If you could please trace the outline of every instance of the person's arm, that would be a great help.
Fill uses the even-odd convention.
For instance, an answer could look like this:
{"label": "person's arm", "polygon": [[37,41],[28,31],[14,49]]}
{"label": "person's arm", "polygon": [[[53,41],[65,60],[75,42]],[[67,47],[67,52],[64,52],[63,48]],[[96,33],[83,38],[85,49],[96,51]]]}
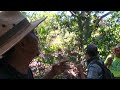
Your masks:
{"label": "person's arm", "polygon": [[48,72],[42,79],[53,79],[55,77],[53,76],[57,76],[56,75],[52,70]]}
{"label": "person's arm", "polygon": [[77,68],[79,72],[78,75],[81,79],[85,79],[86,77],[84,73],[86,71],[82,68],[84,67],[80,64],[76,66],[78,67]]}
{"label": "person's arm", "polygon": [[104,62],[105,65],[108,69],[112,63],[113,59],[113,55],[109,55]]}
{"label": "person's arm", "polygon": [[88,70],[87,79],[100,79],[100,75],[99,74],[101,70],[102,72],[102,70],[98,65],[94,64],[94,65],[89,66]]}
{"label": "person's arm", "polygon": [[57,64],[55,64],[51,67],[53,68],[42,78],[45,79],[53,79],[54,77],[55,76],[60,74],[63,73],[66,68],[67,68],[66,63],[68,61],[63,61]]}

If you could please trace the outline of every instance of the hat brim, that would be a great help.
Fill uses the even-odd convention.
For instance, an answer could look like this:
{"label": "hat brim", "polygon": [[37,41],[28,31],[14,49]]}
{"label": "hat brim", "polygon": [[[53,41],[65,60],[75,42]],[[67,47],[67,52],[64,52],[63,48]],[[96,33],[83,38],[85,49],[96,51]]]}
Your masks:
{"label": "hat brim", "polygon": [[21,40],[29,33],[40,24],[48,17],[44,17],[46,18],[42,18],[33,22],[29,25],[24,27],[25,28],[21,28],[23,29],[21,30],[12,37],[4,44],[0,47],[0,56],[1,56],[10,49],[14,46]]}

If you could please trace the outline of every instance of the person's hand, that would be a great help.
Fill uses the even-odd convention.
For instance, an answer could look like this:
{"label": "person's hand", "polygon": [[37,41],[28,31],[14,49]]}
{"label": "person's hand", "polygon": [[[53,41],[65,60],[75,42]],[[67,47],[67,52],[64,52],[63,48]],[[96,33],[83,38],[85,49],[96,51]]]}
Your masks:
{"label": "person's hand", "polygon": [[80,64],[76,65],[76,66],[79,72],[84,72],[85,71],[82,65]]}
{"label": "person's hand", "polygon": [[56,75],[58,75],[64,72],[68,67],[66,64],[67,61],[63,61],[61,62],[57,63],[59,64],[54,64],[52,67],[51,72],[52,72]]}
{"label": "person's hand", "polygon": [[54,76],[58,75],[64,72],[68,67],[66,64],[67,61],[64,61],[60,62],[58,64],[54,64],[52,67],[52,69],[42,78],[45,79],[50,79],[54,78]]}
{"label": "person's hand", "polygon": [[81,64],[79,64],[76,66],[79,72],[78,71],[78,75],[81,79],[85,79],[85,73],[84,75],[85,70]]}

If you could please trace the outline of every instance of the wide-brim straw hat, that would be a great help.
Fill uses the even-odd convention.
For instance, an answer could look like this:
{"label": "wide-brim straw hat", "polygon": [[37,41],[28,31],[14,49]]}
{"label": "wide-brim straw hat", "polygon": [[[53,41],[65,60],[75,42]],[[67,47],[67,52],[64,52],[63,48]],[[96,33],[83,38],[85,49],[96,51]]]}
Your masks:
{"label": "wide-brim straw hat", "polygon": [[45,17],[30,23],[24,15],[22,15],[22,13],[18,11],[3,11],[1,12],[0,13],[0,57],[6,52],[10,49],[15,45],[29,33],[35,28],[42,22],[47,18]]}

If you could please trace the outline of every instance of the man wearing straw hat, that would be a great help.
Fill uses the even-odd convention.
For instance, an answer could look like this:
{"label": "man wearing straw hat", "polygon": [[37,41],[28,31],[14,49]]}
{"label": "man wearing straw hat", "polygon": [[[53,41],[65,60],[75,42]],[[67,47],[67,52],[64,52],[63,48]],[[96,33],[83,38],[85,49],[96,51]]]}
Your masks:
{"label": "man wearing straw hat", "polygon": [[109,55],[106,59],[104,63],[105,63],[105,64],[110,70],[114,75],[114,76],[116,79],[120,79],[120,44],[117,44],[115,48],[114,46],[112,49],[112,53],[114,54]]}
{"label": "man wearing straw hat", "polygon": [[[35,28],[47,18],[42,18],[31,23],[18,11],[3,11],[1,12],[0,13],[0,79],[33,79],[33,75],[29,67],[30,62],[36,57],[39,55],[38,40],[38,39],[33,30]],[[63,64],[63,62],[58,65],[54,65],[50,72],[43,78],[52,78],[58,73],[62,73],[57,71],[59,71],[59,67],[60,65],[64,66]]]}

